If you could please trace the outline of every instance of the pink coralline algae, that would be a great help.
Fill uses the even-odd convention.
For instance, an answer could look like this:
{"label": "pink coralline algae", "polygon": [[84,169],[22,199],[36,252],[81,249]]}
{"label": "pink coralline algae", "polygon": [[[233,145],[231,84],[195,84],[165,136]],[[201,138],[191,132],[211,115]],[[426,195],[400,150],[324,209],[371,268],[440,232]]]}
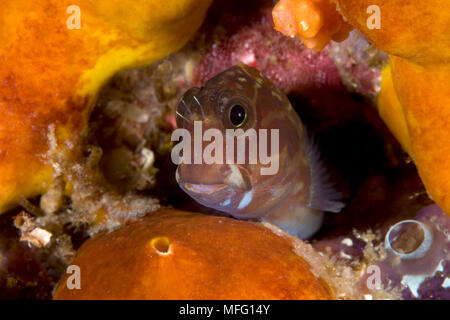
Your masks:
{"label": "pink coralline algae", "polygon": [[[220,15],[214,21],[214,10],[206,24],[211,31],[206,33],[205,38],[207,50],[194,72],[194,85],[201,86],[206,80],[240,62],[256,68],[285,92],[295,91],[305,93],[311,88],[325,86],[331,88],[339,89],[343,86],[338,69],[333,61],[326,52],[317,52],[306,48],[299,39],[286,37],[274,29],[270,3],[254,13],[249,4],[241,5],[236,7],[236,11],[244,11],[238,14]],[[222,38],[216,28],[223,30]],[[217,10],[221,8],[212,8]]]}

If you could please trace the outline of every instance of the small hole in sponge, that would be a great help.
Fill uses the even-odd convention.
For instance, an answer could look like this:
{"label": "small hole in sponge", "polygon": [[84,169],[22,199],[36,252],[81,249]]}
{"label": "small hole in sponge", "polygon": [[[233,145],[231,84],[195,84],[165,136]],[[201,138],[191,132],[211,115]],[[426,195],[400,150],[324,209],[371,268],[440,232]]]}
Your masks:
{"label": "small hole in sponge", "polygon": [[168,238],[166,237],[156,237],[151,240],[151,246],[155,249],[158,254],[165,255],[169,253],[170,247],[170,242]]}

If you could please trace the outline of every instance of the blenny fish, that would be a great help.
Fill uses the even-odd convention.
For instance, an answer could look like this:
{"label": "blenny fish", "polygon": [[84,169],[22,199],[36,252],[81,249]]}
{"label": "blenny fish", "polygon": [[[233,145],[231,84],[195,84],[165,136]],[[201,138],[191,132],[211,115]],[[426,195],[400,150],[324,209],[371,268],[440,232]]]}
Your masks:
{"label": "blenny fish", "polygon": [[[201,121],[203,130],[214,128],[226,135],[226,129],[241,129],[245,132],[252,128],[256,130],[263,129],[278,129],[278,150],[268,145],[267,150],[271,153],[271,158],[279,161],[278,171],[274,174],[262,174],[261,168],[268,167],[260,161],[241,163],[235,162],[213,163],[183,162],[179,164],[176,173],[176,178],[179,185],[186,193],[202,205],[227,213],[235,218],[246,219],[256,219],[273,223],[290,234],[304,239],[313,235],[322,225],[324,211],[339,212],[344,206],[338,194],[328,181],[325,168],[320,158],[317,148],[285,94],[256,69],[240,63],[206,81],[202,88],[191,88],[185,93],[176,109],[176,119],[178,128],[184,128],[194,137],[194,122]],[[201,153],[208,146],[202,140]],[[199,156],[199,150],[193,150],[192,157]],[[227,147],[223,143],[224,155]],[[246,160],[250,156],[247,149]],[[246,137],[248,144],[252,142]]]}

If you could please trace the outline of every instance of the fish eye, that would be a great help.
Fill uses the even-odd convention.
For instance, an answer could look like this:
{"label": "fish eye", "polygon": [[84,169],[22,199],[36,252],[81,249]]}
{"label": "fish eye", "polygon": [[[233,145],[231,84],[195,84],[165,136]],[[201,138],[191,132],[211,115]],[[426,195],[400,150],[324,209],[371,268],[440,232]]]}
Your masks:
{"label": "fish eye", "polygon": [[245,107],[238,103],[235,103],[230,107],[229,112],[229,119],[232,125],[236,127],[241,127],[245,122],[247,118],[247,111]]}

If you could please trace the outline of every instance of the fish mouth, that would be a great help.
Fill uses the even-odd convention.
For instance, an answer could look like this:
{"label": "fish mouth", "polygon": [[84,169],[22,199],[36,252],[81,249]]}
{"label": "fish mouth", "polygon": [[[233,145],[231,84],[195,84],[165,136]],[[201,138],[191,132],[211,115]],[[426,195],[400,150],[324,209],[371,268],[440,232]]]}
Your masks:
{"label": "fish mouth", "polygon": [[224,179],[213,181],[205,181],[190,179],[185,180],[180,177],[179,166],[176,171],[176,179],[181,189],[187,193],[192,198],[202,205],[221,211],[233,214],[235,210],[234,208],[238,205],[241,198],[240,195],[245,195],[248,191],[252,189],[252,184],[250,180],[249,172],[243,167],[238,165],[231,164],[226,166],[229,166],[229,172]]}
{"label": "fish mouth", "polygon": [[210,194],[216,193],[223,190],[228,188],[229,186],[226,184],[202,184],[188,183],[184,183],[183,185],[186,190],[197,194],[212,195]]}
{"label": "fish mouth", "polygon": [[177,168],[176,173],[176,180],[182,189],[186,192],[194,195],[206,197],[215,194],[226,191],[224,190],[230,191],[231,187],[225,183],[203,183],[200,181],[184,181],[180,176],[179,168]]}
{"label": "fish mouth", "polygon": [[185,182],[180,184],[181,188],[189,195],[198,202],[204,206],[214,208],[218,210],[223,210],[220,204],[227,200],[229,205],[233,202],[233,198],[236,193],[232,186],[225,184],[209,184],[193,183]]}
{"label": "fish mouth", "polygon": [[243,192],[250,190],[252,187],[248,171],[241,167],[233,164],[228,165],[230,173],[224,178],[214,183],[198,181],[194,181],[180,177],[180,165],[176,171],[176,180],[181,187],[187,192],[205,196],[220,194]]}

